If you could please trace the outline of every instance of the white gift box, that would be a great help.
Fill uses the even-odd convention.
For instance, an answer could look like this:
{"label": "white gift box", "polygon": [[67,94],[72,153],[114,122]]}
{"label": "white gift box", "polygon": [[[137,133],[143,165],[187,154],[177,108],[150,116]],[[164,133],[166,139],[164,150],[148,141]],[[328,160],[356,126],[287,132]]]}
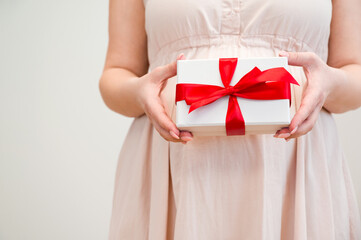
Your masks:
{"label": "white gift box", "polygon": [[[243,116],[245,124],[245,134],[273,134],[283,127],[289,126],[290,122],[290,104],[288,99],[272,100],[255,100],[236,97]],[[176,102],[176,124],[179,129],[190,131],[196,136],[214,136],[227,135],[225,125],[229,96],[225,96],[209,104],[201,107],[189,113],[190,106],[186,104],[185,100]],[[198,59],[194,60],[177,60],[177,83],[184,83],[214,85],[224,87],[220,76],[219,67],[219,59]],[[262,71],[272,68],[283,67],[288,71],[288,62],[286,57],[270,57],[266,58],[238,58],[237,63],[230,86],[234,86],[243,76],[257,66]]]}

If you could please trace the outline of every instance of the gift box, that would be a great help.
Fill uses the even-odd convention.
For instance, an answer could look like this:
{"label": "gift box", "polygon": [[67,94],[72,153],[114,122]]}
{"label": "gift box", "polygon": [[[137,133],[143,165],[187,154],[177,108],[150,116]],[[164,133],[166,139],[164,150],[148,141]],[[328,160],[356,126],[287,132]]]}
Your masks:
{"label": "gift box", "polygon": [[286,127],[290,124],[291,84],[299,85],[288,71],[288,62],[286,57],[270,57],[266,58],[227,58],[211,59],[177,60],[176,108],[176,124],[179,129],[190,131],[196,136],[206,135],[210,136],[223,135],[266,134],[273,134],[282,127]]}

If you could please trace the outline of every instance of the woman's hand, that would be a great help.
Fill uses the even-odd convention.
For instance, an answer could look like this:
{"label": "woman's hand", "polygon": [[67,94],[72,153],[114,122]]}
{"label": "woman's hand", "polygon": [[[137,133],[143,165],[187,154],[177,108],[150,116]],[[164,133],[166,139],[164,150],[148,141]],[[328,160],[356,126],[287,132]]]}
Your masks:
{"label": "woman's hand", "polygon": [[296,138],[307,133],[312,129],[325,102],[330,93],[337,87],[338,78],[342,72],[335,68],[330,67],[313,52],[280,52],[278,56],[288,57],[288,64],[295,66],[302,66],[304,70],[307,80],[307,85],[302,97],[302,101],[300,107],[294,116],[288,128],[284,128],[276,132],[274,137],[283,138],[287,141],[292,138]]}
{"label": "woman's hand", "polygon": [[183,54],[180,54],[175,61],[167,65],[157,67],[152,71],[139,78],[139,83],[138,98],[139,103],[155,128],[160,134],[162,137],[168,141],[179,142],[185,143],[192,140],[192,133],[184,131],[179,131],[174,123],[170,118],[166,110],[165,106],[160,97],[162,91],[166,85],[168,79],[177,75],[177,60],[181,60],[185,58]]}

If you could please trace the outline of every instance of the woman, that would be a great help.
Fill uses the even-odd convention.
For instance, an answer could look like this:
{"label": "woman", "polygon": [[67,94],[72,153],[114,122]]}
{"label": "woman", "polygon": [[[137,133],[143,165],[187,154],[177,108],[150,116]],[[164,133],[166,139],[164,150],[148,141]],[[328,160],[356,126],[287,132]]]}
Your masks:
{"label": "woman", "polygon": [[[229,0],[174,1],[164,0],[110,0],[109,37],[109,46],[103,75],[100,81],[100,91],[107,106],[114,111],[123,115],[135,118],[123,146],[116,175],[114,199],[109,239],[319,239],[361,239],[361,226],[358,207],[348,167],[339,144],[336,127],[331,113],[339,113],[358,108],[361,104],[361,2],[357,0],[301,0],[285,1],[247,0],[243,1]],[[294,87],[291,111],[295,114],[289,127],[278,131],[273,135],[254,135],[223,137],[193,137],[191,133],[179,131],[171,119],[174,115],[174,97],[176,78],[176,60],[183,59],[231,57],[266,57],[287,55],[291,73],[302,87]]]}

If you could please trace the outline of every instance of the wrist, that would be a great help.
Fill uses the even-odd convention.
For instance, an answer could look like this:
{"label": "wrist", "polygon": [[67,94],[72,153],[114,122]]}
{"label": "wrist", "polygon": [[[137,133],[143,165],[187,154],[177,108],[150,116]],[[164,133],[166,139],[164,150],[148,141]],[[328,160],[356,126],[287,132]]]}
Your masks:
{"label": "wrist", "polygon": [[343,96],[339,96],[345,93],[342,93],[342,87],[346,84],[347,80],[347,73],[343,70],[339,68],[329,67],[328,65],[330,74],[328,79],[325,80],[329,82],[328,92],[327,90],[324,106],[328,111],[335,113],[339,112],[338,99]]}
{"label": "wrist", "polygon": [[144,93],[143,89],[144,87],[144,83],[143,85],[144,78],[140,77],[135,77],[129,80],[132,86],[132,89],[134,89],[134,91],[133,93],[135,97],[135,104],[137,105],[137,109],[141,109],[141,113],[138,115],[142,115],[144,112]]}

